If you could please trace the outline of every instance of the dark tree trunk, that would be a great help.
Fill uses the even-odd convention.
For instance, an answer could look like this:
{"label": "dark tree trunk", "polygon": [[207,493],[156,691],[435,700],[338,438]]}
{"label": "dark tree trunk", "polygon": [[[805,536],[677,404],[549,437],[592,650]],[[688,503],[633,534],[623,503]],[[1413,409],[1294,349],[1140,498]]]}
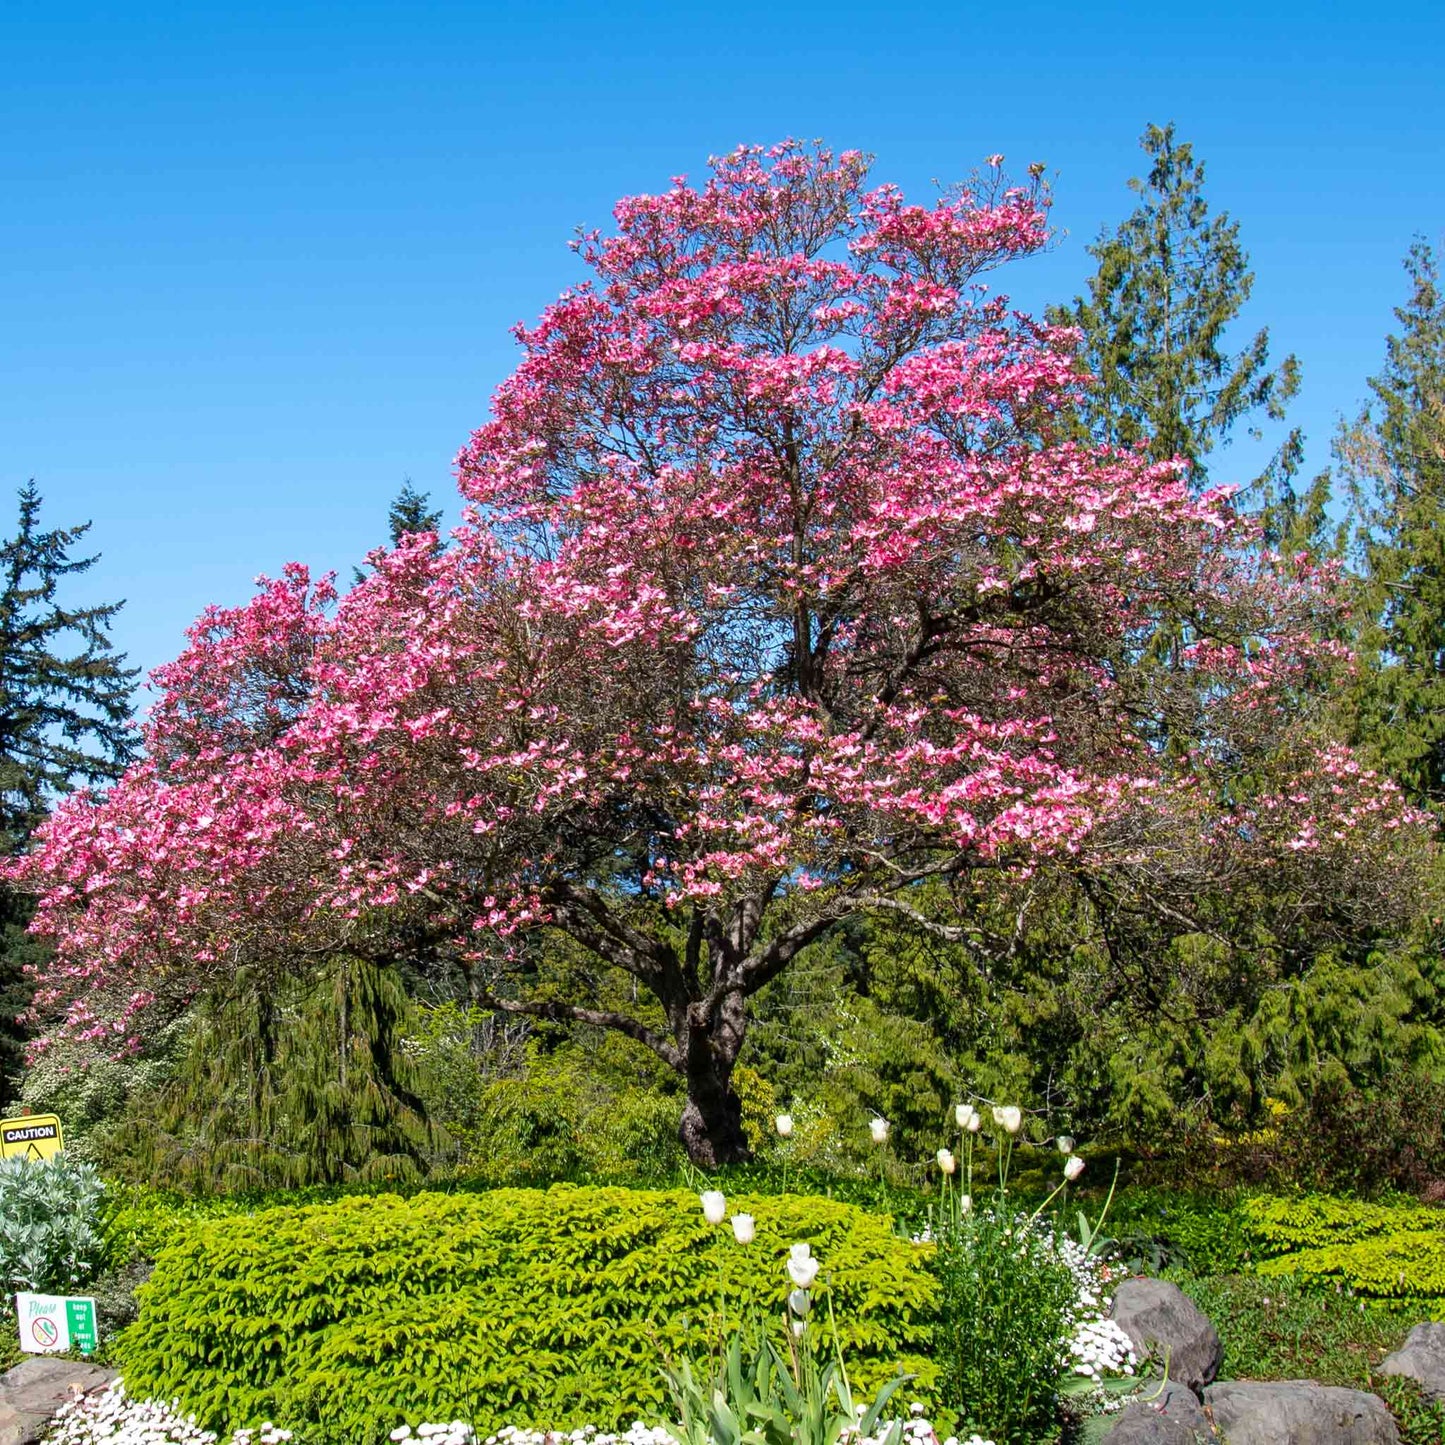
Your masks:
{"label": "dark tree trunk", "polygon": [[732,1074],[746,1028],[746,1013],[741,991],[725,995],[713,1011],[705,1013],[697,1004],[690,1008],[682,1042],[682,1069],[687,1085],[687,1098],[678,1133],[691,1161],[703,1169],[747,1161],[752,1156],[742,1126],[741,1102],[732,1086]]}
{"label": "dark tree trunk", "polygon": [[717,1080],[700,1089],[690,1077],[689,1093],[679,1128],[679,1136],[691,1161],[701,1168],[710,1169],[725,1164],[745,1162],[752,1156],[742,1126],[741,1104],[728,1079]]}

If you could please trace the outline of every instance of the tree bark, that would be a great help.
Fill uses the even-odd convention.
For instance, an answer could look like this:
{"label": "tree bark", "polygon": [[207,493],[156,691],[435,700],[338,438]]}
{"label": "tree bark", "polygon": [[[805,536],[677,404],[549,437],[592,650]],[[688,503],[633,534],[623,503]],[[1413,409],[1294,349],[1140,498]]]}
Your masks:
{"label": "tree bark", "polygon": [[745,1162],[752,1156],[742,1126],[741,1103],[731,1084],[731,1067],[724,1074],[720,1071],[706,1079],[697,1078],[689,1070],[688,1095],[679,1127],[679,1136],[692,1163],[706,1170],[725,1164]]}

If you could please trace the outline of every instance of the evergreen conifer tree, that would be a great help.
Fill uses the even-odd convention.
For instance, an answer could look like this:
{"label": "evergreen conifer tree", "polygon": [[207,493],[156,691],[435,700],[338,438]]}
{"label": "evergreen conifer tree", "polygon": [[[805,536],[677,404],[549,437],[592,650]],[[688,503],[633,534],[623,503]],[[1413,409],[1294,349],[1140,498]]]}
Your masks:
{"label": "evergreen conifer tree", "polygon": [[[42,499],[32,481],[20,489],[18,527],[13,537],[0,543],[0,849],[7,855],[22,847],[54,798],[78,785],[103,783],[120,775],[132,755],[131,693],[138,670],[125,667],[125,657],[114,652],[107,633],[122,603],[69,607],[58,596],[65,581],[88,571],[99,558],[71,556],[91,524],[44,530],[40,521]],[[24,1034],[15,1017],[28,1005],[30,991],[22,968],[40,957],[44,946],[24,933],[32,911],[29,899],[0,887],[0,1099],[13,1096]]]}
{"label": "evergreen conifer tree", "polygon": [[[1203,193],[1205,172],[1188,143],[1176,141],[1173,125],[1147,127],[1140,144],[1152,162],[1146,178],[1129,181],[1140,203],[1112,235],[1102,234],[1088,252],[1099,263],[1087,296],[1049,313],[1052,323],[1077,326],[1082,334],[1080,360],[1098,381],[1084,405],[1080,426],[1100,442],[1121,447],[1144,446],[1157,461],[1180,456],[1192,465],[1197,486],[1205,484],[1210,453],[1228,442],[1235,423],[1262,412],[1270,421],[1281,421],[1299,385],[1299,366],[1292,355],[1270,370],[1268,330],[1262,328],[1239,353],[1228,351],[1226,332],[1249,297],[1254,279],[1239,238],[1239,225],[1224,212],[1212,216]],[[1269,509],[1287,494],[1301,455],[1301,434],[1292,430],[1251,488],[1260,506]]]}
{"label": "evergreen conifer tree", "polygon": [[[438,532],[443,516],[443,510],[430,508],[430,494],[417,491],[409,476],[403,480],[402,488],[391,504],[388,514],[388,527],[391,547],[396,547],[407,536],[425,532]],[[359,584],[367,574],[365,568],[353,568],[353,581]]]}
{"label": "evergreen conifer tree", "polygon": [[1365,611],[1370,620],[1361,641],[1367,667],[1354,700],[1353,727],[1360,740],[1372,746],[1415,799],[1438,808],[1445,804],[1445,307],[1435,255],[1427,243],[1416,242],[1406,260],[1410,299],[1395,312],[1401,330],[1387,339],[1384,369],[1369,382],[1373,398],[1354,424],[1343,429],[1335,447],[1350,486],[1359,527],[1359,556],[1367,587]]}

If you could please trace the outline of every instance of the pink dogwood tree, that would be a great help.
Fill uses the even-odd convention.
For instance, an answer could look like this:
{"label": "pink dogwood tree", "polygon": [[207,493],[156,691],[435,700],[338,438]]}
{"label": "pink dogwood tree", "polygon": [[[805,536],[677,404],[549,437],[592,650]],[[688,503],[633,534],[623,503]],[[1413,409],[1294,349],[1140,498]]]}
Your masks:
{"label": "pink dogwood tree", "polygon": [[[1375,865],[1416,822],[1389,785],[1305,731],[1300,702],[1330,656],[1318,629],[1327,589],[1275,566],[1222,492],[1194,496],[1182,469],[1072,441],[1073,337],[1013,313],[979,278],[1046,242],[1040,185],[1008,186],[993,162],[976,183],[921,206],[869,181],[863,157],[790,143],[715,159],[707,183],[622,200],[613,230],[576,243],[594,276],[516,332],[524,357],[458,461],[467,519],[448,548],[409,538],[345,597],[292,566],[245,607],[203,616],[181,659],[158,672],[143,761],[105,795],[77,797],[58,810],[19,869],[58,948],[38,999],[69,1031],[131,1043],[148,1006],[216,984],[237,968],[299,968],[343,952],[385,959],[419,938],[484,972],[496,1008],[619,1029],[660,1055],[687,1083],[681,1134],[693,1160],[715,1164],[747,1153],[732,1077],[753,996],[842,918],[873,909],[958,940],[965,922],[939,906],[951,882],[1052,867],[1134,871],[1186,925],[1190,894],[1208,877],[1266,876],[1307,896],[1388,873]],[[518,996],[505,965],[550,929],[634,978],[639,1008]],[[1380,906],[1383,884],[1355,883],[1359,907]]]}

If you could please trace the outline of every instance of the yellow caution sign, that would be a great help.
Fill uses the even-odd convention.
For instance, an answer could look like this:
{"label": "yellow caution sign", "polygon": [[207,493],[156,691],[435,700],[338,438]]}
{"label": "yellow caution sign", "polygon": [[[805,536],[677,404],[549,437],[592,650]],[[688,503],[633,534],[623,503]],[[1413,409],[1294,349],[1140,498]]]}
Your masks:
{"label": "yellow caution sign", "polygon": [[36,1159],[51,1159],[63,1149],[63,1138],[60,1119],[51,1113],[0,1120],[0,1158],[26,1157]]}

